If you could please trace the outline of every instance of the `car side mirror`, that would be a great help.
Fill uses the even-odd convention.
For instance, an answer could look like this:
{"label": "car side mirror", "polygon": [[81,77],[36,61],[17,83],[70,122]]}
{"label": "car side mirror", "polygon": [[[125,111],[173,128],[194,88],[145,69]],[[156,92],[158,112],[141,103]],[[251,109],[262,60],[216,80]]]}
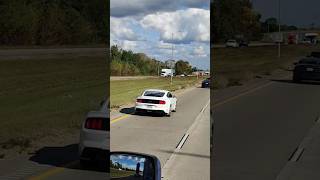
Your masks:
{"label": "car side mirror", "polygon": [[157,157],[150,155],[138,153],[126,152],[110,152],[110,177],[115,180],[118,179],[132,179],[155,180],[161,180],[161,166],[160,161]]}

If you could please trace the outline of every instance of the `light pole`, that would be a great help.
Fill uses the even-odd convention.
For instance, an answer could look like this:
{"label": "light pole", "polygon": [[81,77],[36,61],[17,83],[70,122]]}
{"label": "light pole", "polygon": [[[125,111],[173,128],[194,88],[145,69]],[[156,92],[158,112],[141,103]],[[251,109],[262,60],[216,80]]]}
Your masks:
{"label": "light pole", "polygon": [[[172,45],[172,54],[171,58],[173,62],[174,61],[173,58],[173,53],[174,47],[173,43],[174,45],[173,41],[173,37],[174,33],[172,31],[172,43],[171,41]],[[172,84],[173,79],[172,81],[173,78],[173,69],[175,69],[174,65],[175,66],[176,65],[172,63],[171,70],[172,70],[171,81],[171,86]],[[177,31],[177,33],[181,32],[183,31]]]}
{"label": "light pole", "polygon": [[281,11],[281,0],[278,0],[278,17],[279,31],[279,35],[278,50],[278,58],[282,57],[281,56],[281,43],[282,39],[281,30],[280,15]]}

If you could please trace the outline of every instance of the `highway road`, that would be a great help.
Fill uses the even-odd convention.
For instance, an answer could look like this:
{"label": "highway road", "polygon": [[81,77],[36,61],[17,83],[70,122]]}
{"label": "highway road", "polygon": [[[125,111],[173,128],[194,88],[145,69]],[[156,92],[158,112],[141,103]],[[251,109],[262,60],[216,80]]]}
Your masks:
{"label": "highway road", "polygon": [[76,143],[65,146],[44,147],[35,153],[27,156],[20,156],[15,158],[9,159],[0,159],[0,179],[7,180],[16,180],[21,179],[36,180],[40,180],[44,179],[53,180],[57,179],[62,180],[77,179],[81,180],[94,179],[106,179],[107,175],[106,170],[107,164],[102,165],[98,165],[94,164],[85,168],[81,166],[78,160],[77,152],[78,148]]}
{"label": "highway road", "polygon": [[[156,155],[161,161],[164,179],[169,179],[182,180],[188,177],[192,179],[209,179],[210,167],[210,155],[209,144],[210,138],[209,113],[210,109],[209,102],[209,89],[204,89],[195,87],[177,95],[178,101],[177,112],[175,112],[169,117],[162,117],[129,115],[131,108],[121,110],[120,117],[114,118],[111,117],[111,150],[115,151],[119,150],[141,152]],[[44,179],[53,180],[57,179],[61,180],[74,179],[84,180],[89,179],[107,179],[108,175],[105,171],[106,167],[102,165],[94,165],[89,168],[84,168],[80,166],[77,154],[77,139],[72,143],[65,146],[43,147],[34,154],[10,159],[0,159],[0,179],[24,179],[37,180]],[[176,148],[182,137],[187,134],[186,142],[180,144],[180,148]],[[199,164],[194,167],[193,164]]]}
{"label": "highway road", "polygon": [[[233,97],[227,97],[226,94],[231,94],[230,90],[217,91],[214,96],[215,104],[213,110],[214,128],[212,168],[212,175],[214,179],[223,180],[230,180],[234,179],[241,180],[269,180],[278,178],[284,174],[283,171],[288,165],[288,161],[292,161],[292,157],[299,157],[304,158],[304,153],[297,156],[295,150],[307,135],[309,131],[315,124],[320,115],[320,83],[308,83],[296,84],[291,82],[291,77],[275,78],[271,80],[261,80],[257,85],[253,85],[245,91],[241,89],[245,87],[233,88]],[[303,177],[303,173],[300,173],[300,177]],[[305,166],[304,169],[311,168]]]}
{"label": "highway road", "polygon": [[[258,42],[251,42],[249,45],[249,47],[253,47],[266,46],[275,46],[278,44],[274,43],[270,43]],[[226,48],[225,44],[213,44],[213,48]]]}
{"label": "highway road", "polygon": [[[194,179],[205,180],[210,178],[210,126],[209,116],[210,108],[209,104],[210,90],[201,88],[193,88],[177,96],[178,100],[177,108],[177,112],[172,113],[171,117],[162,117],[146,115],[145,116],[137,115],[131,115],[133,108],[125,108],[120,111],[126,114],[111,120],[111,151],[129,151],[146,153],[155,155],[160,159],[162,167],[162,173],[163,179],[185,180],[190,179]],[[185,135],[189,138],[184,142],[180,141]],[[177,147],[181,144],[181,148]]]}

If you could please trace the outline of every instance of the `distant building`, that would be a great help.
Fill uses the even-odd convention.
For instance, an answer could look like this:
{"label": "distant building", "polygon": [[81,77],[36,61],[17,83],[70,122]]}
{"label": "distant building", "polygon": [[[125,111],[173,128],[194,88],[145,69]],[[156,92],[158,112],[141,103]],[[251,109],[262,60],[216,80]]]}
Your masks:
{"label": "distant building", "polygon": [[265,42],[279,42],[287,44],[296,44],[307,43],[312,44],[310,43],[315,43],[319,42],[319,36],[320,32],[316,31],[285,31],[287,32],[282,32],[281,31],[280,36],[278,32],[269,33],[265,33],[262,41]]}

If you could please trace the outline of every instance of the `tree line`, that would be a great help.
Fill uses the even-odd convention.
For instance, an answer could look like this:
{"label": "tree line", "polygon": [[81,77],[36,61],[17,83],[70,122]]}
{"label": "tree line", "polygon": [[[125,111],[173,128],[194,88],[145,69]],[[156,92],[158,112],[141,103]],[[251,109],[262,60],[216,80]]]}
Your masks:
{"label": "tree line", "polygon": [[[211,11],[212,23],[211,32],[212,42],[223,42],[229,39],[233,39],[242,38],[246,40],[259,40],[263,37],[263,33],[276,32],[278,31],[278,20],[273,17],[268,18],[264,21],[261,20],[261,14],[257,12],[253,9],[252,0],[215,0],[211,2]],[[281,31],[297,30],[298,28],[294,26],[290,25],[281,24]]]}
{"label": "tree line", "polygon": [[[170,68],[166,63],[149,57],[143,53],[135,53],[130,50],[124,50],[120,48],[116,45],[112,45],[110,53],[111,57],[111,66],[110,70],[112,76],[123,76],[146,75],[158,75],[161,73],[161,69],[166,68]],[[178,60],[175,65],[176,74],[189,74],[193,71],[197,71],[197,68],[191,66],[188,61]]]}
{"label": "tree line", "polygon": [[55,0],[0,0],[0,45],[64,45],[71,44],[75,45],[80,44],[106,44],[108,40],[109,14],[109,4],[108,0]]}

